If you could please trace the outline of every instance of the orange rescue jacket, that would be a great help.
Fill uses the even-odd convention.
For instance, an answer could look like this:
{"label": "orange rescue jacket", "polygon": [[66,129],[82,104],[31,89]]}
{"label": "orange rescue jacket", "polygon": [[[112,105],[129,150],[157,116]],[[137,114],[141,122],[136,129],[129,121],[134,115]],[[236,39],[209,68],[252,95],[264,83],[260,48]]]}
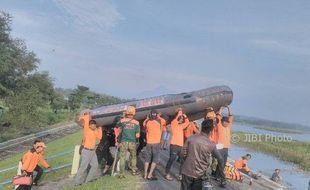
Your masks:
{"label": "orange rescue jacket", "polygon": [[184,131],[184,136],[185,140],[191,136],[197,133],[199,133],[199,131],[196,126],[194,122],[190,122],[190,123],[186,129]]}
{"label": "orange rescue jacket", "polygon": [[243,169],[248,172],[250,171],[250,170],[247,165],[247,160],[242,159],[240,160],[235,161],[235,168],[239,170]]}
{"label": "orange rescue jacket", "polygon": [[179,123],[177,120],[177,118],[175,118],[171,123],[171,133],[172,135],[170,144],[174,145],[183,146],[184,142],[184,130],[189,124],[189,120],[190,119],[186,118],[184,123],[180,124]]}
{"label": "orange rescue jacket", "polygon": [[38,164],[39,164],[45,168],[49,168],[50,167],[48,163],[45,161],[43,156],[42,153],[38,153],[34,150],[36,149],[32,149],[23,155],[21,162],[22,160],[22,170],[27,172],[32,173]]}
{"label": "orange rescue jacket", "polygon": [[148,144],[156,144],[160,143],[161,139],[162,133],[164,130],[163,124],[161,119],[152,120],[146,119],[143,124],[146,130],[146,139]]}
{"label": "orange rescue jacket", "polygon": [[218,131],[218,143],[224,145],[224,148],[230,148],[231,140],[231,131],[233,119],[233,116],[229,116],[229,125],[226,127],[223,126],[221,121],[222,117],[221,115],[218,115],[218,119],[219,121],[217,125]]}

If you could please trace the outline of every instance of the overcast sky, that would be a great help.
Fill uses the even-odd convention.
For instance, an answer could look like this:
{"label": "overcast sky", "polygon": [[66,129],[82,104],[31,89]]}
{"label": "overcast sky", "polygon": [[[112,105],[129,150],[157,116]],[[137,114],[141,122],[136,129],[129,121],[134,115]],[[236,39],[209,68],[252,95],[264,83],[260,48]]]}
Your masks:
{"label": "overcast sky", "polygon": [[41,60],[40,70],[48,70],[58,87],[73,88],[78,84],[86,85],[95,91],[125,98],[141,97],[166,93],[176,93],[200,89],[216,85],[229,85],[235,93],[233,107],[236,113],[245,115],[309,125],[310,91],[310,1],[268,0],[252,1],[244,0],[228,1],[194,0],[190,1],[174,0],[134,0],[126,1],[100,0],[26,0],[0,0],[0,8],[10,13],[13,17],[13,35],[25,40],[29,48],[35,52]]}

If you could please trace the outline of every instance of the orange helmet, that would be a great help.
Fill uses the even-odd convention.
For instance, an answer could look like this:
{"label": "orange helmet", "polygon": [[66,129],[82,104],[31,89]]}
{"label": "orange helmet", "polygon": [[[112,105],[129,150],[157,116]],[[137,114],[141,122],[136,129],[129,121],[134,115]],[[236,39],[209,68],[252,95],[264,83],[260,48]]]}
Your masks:
{"label": "orange helmet", "polygon": [[135,115],[136,113],[136,108],[133,106],[128,106],[126,111],[125,114],[128,115]]}

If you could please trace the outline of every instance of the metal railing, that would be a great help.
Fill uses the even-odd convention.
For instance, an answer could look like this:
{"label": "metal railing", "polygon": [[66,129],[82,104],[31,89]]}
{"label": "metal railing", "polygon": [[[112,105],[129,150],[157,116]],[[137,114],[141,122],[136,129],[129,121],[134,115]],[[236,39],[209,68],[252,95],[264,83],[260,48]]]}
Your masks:
{"label": "metal railing", "polygon": [[[67,150],[63,152],[61,152],[57,154],[46,158],[46,160],[52,160],[52,159],[60,157],[74,152],[74,150],[72,149],[68,150]],[[1,173],[15,169],[17,169],[18,166],[11,166],[9,167],[4,169],[0,169],[0,173]]]}
{"label": "metal railing", "polygon": [[[66,150],[57,154],[46,158],[46,160],[55,160],[53,159],[57,158],[70,154],[74,152],[74,149],[69,149],[71,150]],[[68,163],[60,166],[54,167],[52,168],[54,169],[48,170],[47,169],[46,173],[50,173],[55,171],[70,167],[72,166],[72,163]],[[18,166],[10,166],[10,167],[3,169],[0,170],[0,173],[4,173],[18,168]],[[0,188],[3,188],[4,185],[8,185],[8,184],[12,183],[12,179],[8,179],[0,183]]]}
{"label": "metal railing", "polygon": [[18,138],[10,140],[0,143],[0,151],[20,144],[36,138],[41,138],[39,137],[45,136],[52,133],[58,132],[64,130],[70,129],[76,127],[76,124],[74,123],[69,123],[69,124],[59,127],[50,129],[45,131],[40,132],[33,134]]}

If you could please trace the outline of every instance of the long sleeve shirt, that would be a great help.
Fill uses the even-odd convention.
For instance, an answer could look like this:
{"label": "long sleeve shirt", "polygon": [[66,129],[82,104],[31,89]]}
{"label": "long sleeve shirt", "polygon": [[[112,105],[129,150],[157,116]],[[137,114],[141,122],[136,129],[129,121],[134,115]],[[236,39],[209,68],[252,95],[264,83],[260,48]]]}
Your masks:
{"label": "long sleeve shirt", "polygon": [[172,135],[170,144],[179,146],[183,146],[184,142],[184,129],[189,126],[189,121],[187,117],[185,120],[185,122],[180,124],[177,119],[176,117],[171,123],[171,135]]}
{"label": "long sleeve shirt", "polygon": [[32,149],[27,152],[27,153],[23,155],[22,160],[22,170],[27,172],[32,173],[38,164],[39,164],[45,168],[49,168],[50,167],[48,163],[45,160],[42,154],[35,151],[35,149]]}
{"label": "long sleeve shirt", "polygon": [[211,163],[211,156],[215,157],[218,161],[218,162],[220,169],[220,177],[224,179],[224,163],[223,159],[221,155],[217,149],[215,144],[209,140],[208,135],[203,133],[199,133],[201,134],[194,135],[190,137],[189,138],[185,143],[182,150],[182,155],[184,158],[184,162],[182,168],[182,174],[183,174],[190,177],[196,178],[200,178],[205,175]]}

